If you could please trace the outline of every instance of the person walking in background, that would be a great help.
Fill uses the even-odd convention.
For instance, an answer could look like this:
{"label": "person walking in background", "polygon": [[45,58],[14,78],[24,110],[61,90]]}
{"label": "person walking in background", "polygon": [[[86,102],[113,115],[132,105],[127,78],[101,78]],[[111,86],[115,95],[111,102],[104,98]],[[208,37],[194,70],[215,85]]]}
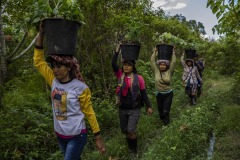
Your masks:
{"label": "person walking in background", "polygon": [[[196,53],[194,57],[194,64],[197,68],[200,76],[202,78],[203,73],[201,72],[203,72],[205,67],[203,62],[200,58],[199,60],[199,55]],[[198,79],[197,95],[199,98],[202,93],[202,85]]]}
{"label": "person walking in background", "polygon": [[153,70],[154,74],[155,83],[156,93],[156,97],[158,108],[159,115],[161,120],[162,120],[165,125],[169,124],[170,120],[170,111],[172,103],[173,97],[173,90],[171,86],[172,77],[173,75],[176,62],[176,58],[174,50],[173,53],[171,61],[163,59],[156,60],[158,59],[156,58],[158,55],[157,49],[156,47],[151,57],[151,66]]}
{"label": "person walking in background", "polygon": [[[72,56],[58,55],[50,55],[47,57],[47,61],[45,61],[44,56],[43,47],[44,29],[41,24],[40,30],[37,36],[34,52],[34,58],[33,56],[35,66],[45,79],[51,88],[51,93],[53,116],[54,128],[58,143],[62,152],[64,156],[64,160],[79,160],[84,147],[87,142],[87,129],[85,121],[85,116],[88,121],[95,136],[96,144],[97,148],[101,154],[105,152],[105,146],[100,133],[100,129],[92,106],[90,89],[88,87],[83,81],[79,68],[79,64],[76,58]],[[49,67],[48,62],[50,65]]]}
{"label": "person walking in background", "polygon": [[192,59],[188,59],[184,60],[184,51],[181,57],[181,61],[183,68],[184,69],[182,78],[183,82],[183,86],[185,87],[186,92],[188,95],[190,99],[190,104],[192,105],[196,105],[196,98],[197,92],[198,80],[202,85],[202,78],[200,76],[197,68],[194,64],[194,60]]}
{"label": "person walking in background", "polygon": [[115,53],[112,58],[112,67],[116,77],[117,77],[118,81],[117,89],[116,90],[117,100],[117,104],[119,111],[119,115],[121,131],[124,134],[126,134],[126,138],[128,145],[129,150],[136,155],[137,151],[137,133],[136,133],[138,121],[139,121],[141,113],[141,99],[146,105],[146,111],[148,115],[152,115],[153,111],[152,106],[150,102],[146,91],[145,84],[143,77],[137,74],[137,71],[135,65],[135,61],[130,59],[124,59],[122,62],[122,67],[120,70],[117,64],[117,61],[120,50],[120,45],[117,45],[115,52]]}

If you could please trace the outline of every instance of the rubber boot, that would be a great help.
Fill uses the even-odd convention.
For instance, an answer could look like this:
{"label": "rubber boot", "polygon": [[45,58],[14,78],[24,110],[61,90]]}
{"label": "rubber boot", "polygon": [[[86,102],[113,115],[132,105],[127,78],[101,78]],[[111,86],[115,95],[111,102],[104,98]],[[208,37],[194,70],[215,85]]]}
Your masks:
{"label": "rubber boot", "polygon": [[163,122],[165,126],[169,124],[170,120],[169,117],[167,117],[163,119]]}
{"label": "rubber boot", "polygon": [[130,152],[135,153],[133,154],[137,154],[137,138],[133,139],[126,138],[127,140],[128,145]]}
{"label": "rubber boot", "polygon": [[168,125],[170,121],[169,113],[165,110],[163,111],[164,113],[164,115],[162,120],[164,124],[164,125]]}
{"label": "rubber boot", "polygon": [[197,92],[197,97],[200,97],[202,93],[202,88],[200,87],[198,87]]}
{"label": "rubber boot", "polygon": [[193,99],[192,101],[193,97],[189,95],[189,99],[190,97],[189,101],[191,106],[193,105]]}
{"label": "rubber boot", "polygon": [[196,96],[192,96],[192,105],[195,106],[196,104]]}

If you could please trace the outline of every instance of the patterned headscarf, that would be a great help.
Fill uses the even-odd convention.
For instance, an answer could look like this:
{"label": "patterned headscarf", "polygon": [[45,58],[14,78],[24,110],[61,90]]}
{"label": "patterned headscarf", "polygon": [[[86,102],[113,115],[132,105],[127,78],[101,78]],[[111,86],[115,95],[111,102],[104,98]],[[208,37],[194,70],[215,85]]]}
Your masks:
{"label": "patterned headscarf", "polygon": [[159,60],[155,63],[158,65],[160,65],[160,63],[165,63],[168,68],[170,65],[170,61],[168,60],[160,60],[162,59]]}
{"label": "patterned headscarf", "polygon": [[75,57],[71,56],[61,55],[49,55],[51,56],[47,57],[47,60],[49,63],[53,63],[55,61],[58,63],[68,66],[71,68],[70,73],[71,78],[76,78],[81,81],[84,82],[83,78],[80,72],[80,67],[78,61]]}

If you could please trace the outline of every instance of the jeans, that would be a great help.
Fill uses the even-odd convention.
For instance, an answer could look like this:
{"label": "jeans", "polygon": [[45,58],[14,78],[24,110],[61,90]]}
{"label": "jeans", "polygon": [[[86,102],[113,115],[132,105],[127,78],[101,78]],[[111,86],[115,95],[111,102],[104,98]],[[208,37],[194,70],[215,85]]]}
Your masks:
{"label": "jeans", "polygon": [[64,160],[79,160],[84,147],[86,145],[87,141],[87,133],[83,133],[78,135],[77,135],[71,138],[62,138],[58,136],[57,137],[58,143],[61,150],[64,156]]}

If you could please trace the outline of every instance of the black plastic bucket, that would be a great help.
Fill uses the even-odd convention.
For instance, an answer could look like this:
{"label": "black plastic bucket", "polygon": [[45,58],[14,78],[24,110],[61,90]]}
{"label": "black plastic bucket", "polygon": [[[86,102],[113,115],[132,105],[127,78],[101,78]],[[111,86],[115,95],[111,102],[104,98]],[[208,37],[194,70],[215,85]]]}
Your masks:
{"label": "black plastic bucket", "polygon": [[196,52],[196,50],[194,50],[186,49],[185,51],[186,59],[194,59]]}
{"label": "black plastic bucket", "polygon": [[142,46],[135,44],[123,44],[119,47],[121,48],[122,59],[127,60],[138,60],[140,51],[140,47]]}
{"label": "black plastic bucket", "polygon": [[168,60],[170,61],[172,56],[173,50],[173,46],[171,45],[163,44],[159,44],[157,45],[158,55],[158,60],[160,59],[164,60]]}
{"label": "black plastic bucket", "polygon": [[81,25],[79,22],[75,21],[67,20],[60,18],[47,18],[49,19],[44,19],[43,22],[44,27],[46,36],[46,53],[50,55],[52,54],[63,55],[75,55],[76,51],[76,47],[77,41],[78,32],[79,28]]}

